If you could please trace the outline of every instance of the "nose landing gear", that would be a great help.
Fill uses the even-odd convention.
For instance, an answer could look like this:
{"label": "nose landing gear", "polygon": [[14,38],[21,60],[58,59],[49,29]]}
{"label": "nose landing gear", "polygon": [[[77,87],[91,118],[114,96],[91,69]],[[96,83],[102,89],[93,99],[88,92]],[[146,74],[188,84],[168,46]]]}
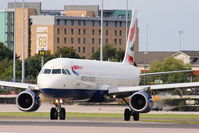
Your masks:
{"label": "nose landing gear", "polygon": [[59,100],[56,99],[54,103],[55,105],[55,107],[52,107],[50,113],[50,119],[53,120],[58,120],[59,117],[59,120],[65,120],[66,113],[65,108],[61,107],[61,105],[63,102],[61,99]]}
{"label": "nose landing gear", "polygon": [[126,121],[130,121],[131,116],[133,116],[133,120],[135,121],[139,121],[139,112],[132,111],[134,110],[132,109],[131,108],[128,102],[123,98],[123,100],[129,107],[130,108],[126,108],[124,111],[124,120]]}

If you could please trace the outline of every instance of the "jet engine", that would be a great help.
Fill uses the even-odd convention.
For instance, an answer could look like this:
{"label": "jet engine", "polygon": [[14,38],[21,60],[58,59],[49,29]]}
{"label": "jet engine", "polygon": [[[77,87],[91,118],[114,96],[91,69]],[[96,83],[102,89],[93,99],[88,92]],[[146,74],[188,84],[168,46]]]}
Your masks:
{"label": "jet engine", "polygon": [[141,113],[146,113],[150,111],[151,111],[152,107],[153,109],[153,104],[154,102],[150,94],[147,93],[143,91],[140,91],[135,93],[130,97],[129,102],[130,105],[133,110],[133,111]]}
{"label": "jet engine", "polygon": [[18,108],[22,111],[29,112],[36,111],[40,106],[41,101],[40,100],[39,94],[36,92],[31,91],[27,90],[25,91],[24,91],[19,94],[18,95],[16,99],[16,103]]}

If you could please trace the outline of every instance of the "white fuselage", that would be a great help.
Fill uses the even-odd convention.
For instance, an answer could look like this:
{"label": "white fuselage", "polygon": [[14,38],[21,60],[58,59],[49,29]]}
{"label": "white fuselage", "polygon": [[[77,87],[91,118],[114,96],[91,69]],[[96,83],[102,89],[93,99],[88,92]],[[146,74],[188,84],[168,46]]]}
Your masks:
{"label": "white fuselage", "polygon": [[[136,67],[132,65],[126,65],[122,63],[108,62],[104,61],[88,60],[76,59],[62,58],[58,58],[50,61],[45,64],[40,73],[37,80],[38,82],[38,86],[42,93],[48,97],[53,98],[63,98],[77,100],[87,100],[91,98],[97,91],[102,91],[107,92],[109,87],[128,86],[135,86],[139,84],[140,79],[139,74],[140,76],[140,70]],[[90,93],[92,94],[87,94]],[[83,95],[80,94],[85,94]]]}

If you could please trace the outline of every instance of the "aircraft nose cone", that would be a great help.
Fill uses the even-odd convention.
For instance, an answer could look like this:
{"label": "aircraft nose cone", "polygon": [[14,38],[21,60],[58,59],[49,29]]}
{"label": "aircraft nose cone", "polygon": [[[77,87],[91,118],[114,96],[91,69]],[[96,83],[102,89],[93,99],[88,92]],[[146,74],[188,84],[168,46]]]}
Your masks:
{"label": "aircraft nose cone", "polygon": [[37,81],[38,87],[41,88],[50,88],[54,87],[56,80],[56,79],[49,75],[39,75]]}

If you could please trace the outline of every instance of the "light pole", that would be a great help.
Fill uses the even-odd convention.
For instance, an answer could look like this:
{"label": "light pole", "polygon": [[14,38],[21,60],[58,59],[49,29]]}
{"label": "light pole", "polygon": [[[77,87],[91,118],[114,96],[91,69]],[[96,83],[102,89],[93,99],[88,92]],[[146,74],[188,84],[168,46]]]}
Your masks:
{"label": "light pole", "polygon": [[[146,65],[147,60],[148,50],[148,24],[146,24],[146,49],[144,53],[144,74],[146,72],[147,68],[147,63]],[[144,77],[144,84],[146,84],[146,77]]]}
{"label": "light pole", "polygon": [[179,51],[181,51],[182,39],[182,34],[184,33],[181,29],[179,32],[178,30],[179,38],[179,42],[180,46],[179,47]]}
{"label": "light pole", "polygon": [[24,20],[24,0],[23,0],[22,7],[22,77],[21,82],[23,83],[25,79],[25,47],[24,34],[24,27],[25,29]]}
{"label": "light pole", "polygon": [[127,39],[128,33],[128,0],[126,0],[126,43],[127,41],[128,37]]}
{"label": "light pole", "polygon": [[14,2],[14,29],[13,27],[14,31],[14,38],[13,51],[13,82],[17,81],[16,80],[16,38],[15,40],[16,36],[16,32],[15,34],[16,30],[16,0]]}
{"label": "light pole", "polygon": [[100,61],[103,61],[103,0],[100,2],[102,2],[101,5],[101,36],[100,49]]}

